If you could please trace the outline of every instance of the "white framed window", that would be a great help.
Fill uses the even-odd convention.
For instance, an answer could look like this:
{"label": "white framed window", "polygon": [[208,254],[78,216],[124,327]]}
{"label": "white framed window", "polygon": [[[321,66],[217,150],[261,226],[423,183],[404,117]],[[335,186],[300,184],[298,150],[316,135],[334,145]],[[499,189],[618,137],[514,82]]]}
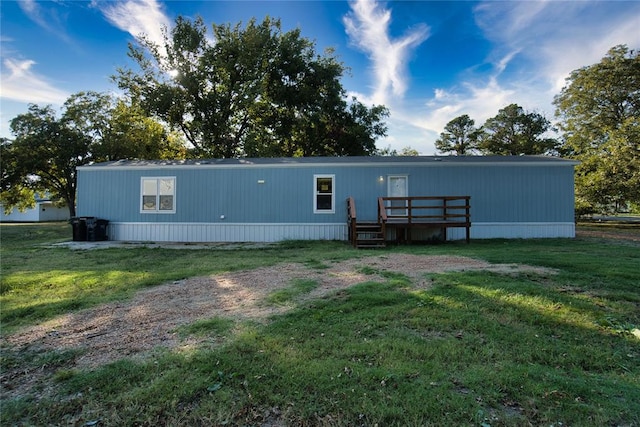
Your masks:
{"label": "white framed window", "polygon": [[141,213],[176,213],[175,196],[175,187],[176,177],[141,177]]}
{"label": "white framed window", "polygon": [[335,175],[314,175],[314,213],[335,213]]}

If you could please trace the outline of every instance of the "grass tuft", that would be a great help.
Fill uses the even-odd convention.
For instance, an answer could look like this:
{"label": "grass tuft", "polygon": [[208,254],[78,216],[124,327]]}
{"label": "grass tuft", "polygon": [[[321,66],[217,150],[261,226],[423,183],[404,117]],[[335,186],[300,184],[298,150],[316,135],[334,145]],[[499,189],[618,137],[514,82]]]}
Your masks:
{"label": "grass tuft", "polygon": [[293,281],[292,285],[286,288],[274,291],[269,294],[266,299],[267,303],[275,305],[286,305],[292,302],[297,298],[304,294],[306,294],[317,288],[318,284],[315,280],[297,279]]}
{"label": "grass tuft", "polygon": [[182,326],[176,329],[180,336],[185,337],[190,335],[203,336],[225,336],[233,329],[235,322],[231,319],[219,317],[212,318],[199,320],[190,324]]}

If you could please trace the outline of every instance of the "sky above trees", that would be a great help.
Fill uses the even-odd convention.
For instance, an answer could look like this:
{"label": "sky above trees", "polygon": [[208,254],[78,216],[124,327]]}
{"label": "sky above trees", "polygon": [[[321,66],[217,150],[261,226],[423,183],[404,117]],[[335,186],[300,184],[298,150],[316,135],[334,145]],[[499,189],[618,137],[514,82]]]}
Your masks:
{"label": "sky above trees", "polygon": [[387,146],[399,150],[409,145],[422,154],[435,154],[434,143],[449,120],[466,113],[479,124],[496,115],[500,109],[513,102],[553,119],[552,98],[559,93],[570,71],[598,62],[614,45],[626,44],[632,49],[640,48],[640,2],[550,1],[546,2],[460,1],[352,2],[330,1],[117,1],[73,1],[39,2],[27,1],[3,1],[1,5],[1,34],[0,137],[11,137],[8,122],[18,114],[26,112],[28,103],[58,107],[73,93],[80,91],[118,91],[110,79],[118,67],[132,65],[127,53],[127,43],[134,41],[134,36],[144,33],[152,40],[161,41],[163,26],[171,28],[177,16],[193,17],[202,16],[206,24],[246,23],[254,16],[260,21],[267,15],[280,18],[284,30],[300,28],[303,36],[315,41],[317,51],[331,46],[351,73],[343,78],[343,88],[366,104],[384,104],[390,109],[388,136],[377,143],[380,148]]}

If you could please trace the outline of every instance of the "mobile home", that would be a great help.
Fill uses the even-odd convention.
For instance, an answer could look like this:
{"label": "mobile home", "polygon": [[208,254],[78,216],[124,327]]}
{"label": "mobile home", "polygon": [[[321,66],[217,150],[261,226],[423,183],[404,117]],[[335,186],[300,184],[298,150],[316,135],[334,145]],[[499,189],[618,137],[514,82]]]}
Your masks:
{"label": "mobile home", "polygon": [[[446,234],[448,240],[465,239],[470,231],[471,239],[500,238],[574,237],[574,161],[542,156],[435,156],[395,157],[372,157],[252,158],[200,160],[128,161],[108,162],[78,167],[77,214],[109,220],[108,234],[110,240],[172,242],[271,242],[289,239],[346,240],[350,238],[347,200],[351,200],[357,210],[358,221],[379,222],[381,197],[388,208],[407,212],[405,199],[427,197],[465,197],[469,227],[450,228]],[[384,237],[387,241],[399,238],[398,230],[388,229]]]}

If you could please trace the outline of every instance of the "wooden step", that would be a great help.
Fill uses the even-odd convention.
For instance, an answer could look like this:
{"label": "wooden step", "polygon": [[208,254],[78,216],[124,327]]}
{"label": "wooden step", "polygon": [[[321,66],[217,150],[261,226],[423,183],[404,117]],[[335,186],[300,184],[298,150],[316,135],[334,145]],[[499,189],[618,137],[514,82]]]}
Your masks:
{"label": "wooden step", "polygon": [[379,230],[381,229],[381,225],[375,222],[359,222],[357,223],[356,224],[356,228],[359,229],[375,229]]}
{"label": "wooden step", "polygon": [[381,225],[376,222],[358,222],[355,227],[356,243],[356,248],[382,248],[386,247],[385,237],[383,234]]}
{"label": "wooden step", "polygon": [[358,239],[356,243],[356,248],[382,248],[386,247],[386,244],[384,239],[380,238],[376,239]]}

